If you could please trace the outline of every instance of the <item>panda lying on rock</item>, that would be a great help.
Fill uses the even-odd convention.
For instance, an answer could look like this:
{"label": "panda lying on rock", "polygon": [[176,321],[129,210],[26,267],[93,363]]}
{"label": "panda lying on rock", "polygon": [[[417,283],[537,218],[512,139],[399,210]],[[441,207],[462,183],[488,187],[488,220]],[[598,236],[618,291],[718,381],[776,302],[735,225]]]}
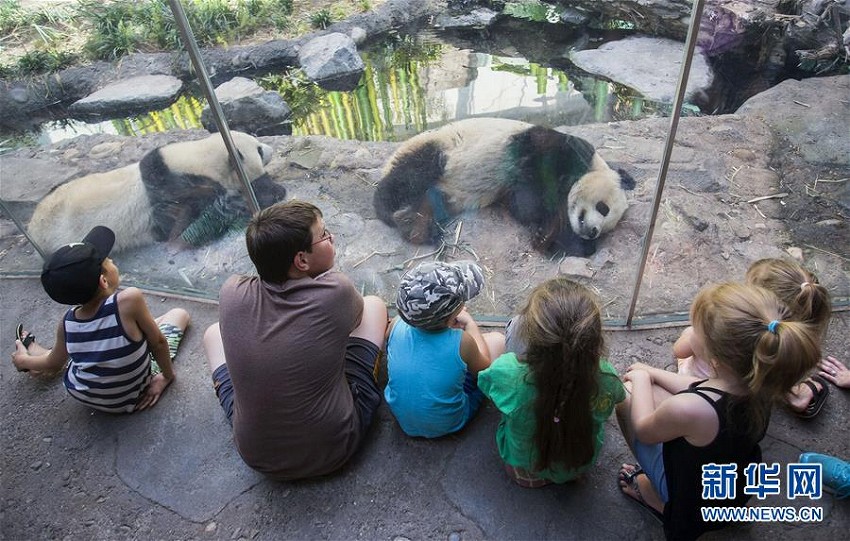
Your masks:
{"label": "panda lying on rock", "polygon": [[388,225],[398,228],[403,238],[415,244],[434,243],[441,239],[444,226],[461,213],[499,203],[505,206],[512,217],[532,231],[534,247],[543,252],[585,256],[595,254],[597,238],[615,227],[628,206],[625,191],[635,188],[635,180],[625,171],[611,169],[588,141],[550,129],[515,120],[492,118],[472,118],[459,121],[420,134],[404,142],[388,162],[374,196],[376,215]]}
{"label": "panda lying on rock", "polygon": [[[176,241],[191,225],[197,225],[207,209],[215,207],[221,211],[212,219],[224,223],[204,225],[203,230],[222,234],[236,218],[251,215],[240,191],[241,183],[220,134],[216,133],[203,139],[169,144],[150,151],[141,161],[121,168],[72,180],[55,188],[37,205],[28,226],[29,235],[49,254],[61,246],[81,238],[95,225],[105,225],[116,233],[115,252],[160,241]],[[248,134],[232,130],[231,135],[260,204],[262,208],[285,198],[286,190],[272,181],[264,169],[274,155],[272,148]],[[208,233],[203,240],[212,240]]]}

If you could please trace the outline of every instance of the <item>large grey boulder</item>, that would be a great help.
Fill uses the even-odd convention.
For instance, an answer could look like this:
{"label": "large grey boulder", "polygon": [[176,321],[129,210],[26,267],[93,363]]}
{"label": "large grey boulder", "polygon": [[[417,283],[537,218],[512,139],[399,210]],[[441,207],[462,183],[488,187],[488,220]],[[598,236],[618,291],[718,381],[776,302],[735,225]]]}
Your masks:
{"label": "large grey boulder", "polygon": [[[789,79],[751,98],[738,108],[736,114],[758,118],[767,124],[809,163],[850,167],[850,109],[846,100],[850,94],[850,75],[837,76],[797,80]],[[782,104],[781,114],[777,114],[777,104]]]}
{"label": "large grey boulder", "polygon": [[[570,60],[584,71],[600,76],[633,89],[649,100],[668,103],[673,101],[683,58],[684,43],[666,38],[643,36],[633,36],[625,39],[606,43],[597,49],[570,52]],[[713,72],[702,53],[698,49],[694,54],[687,85],[686,100],[691,101],[694,96],[700,94],[710,86],[713,80]]]}
{"label": "large grey boulder", "polygon": [[96,118],[111,118],[131,115],[167,107],[177,99],[183,87],[183,82],[175,77],[167,75],[146,75],[130,78],[108,85],[73,103],[68,109],[72,117],[89,119]]}
{"label": "large grey boulder", "polygon": [[457,15],[453,15],[446,13],[440,14],[434,22],[434,26],[447,29],[480,28],[484,28],[491,25],[498,15],[498,13],[488,8],[476,8],[468,13]]}
{"label": "large grey boulder", "polygon": [[364,71],[364,64],[351,37],[345,34],[336,32],[314,38],[306,43],[299,52],[299,62],[302,69],[309,79],[313,81],[326,90],[346,91],[351,90],[357,85]]}
{"label": "large grey boulder", "polygon": [[[280,135],[291,135],[291,109],[280,94],[274,91],[266,91],[255,82],[244,77],[236,77],[216,87],[215,92],[230,129],[241,131],[257,136]],[[218,131],[209,104],[202,111],[201,118],[202,125],[210,132]]]}

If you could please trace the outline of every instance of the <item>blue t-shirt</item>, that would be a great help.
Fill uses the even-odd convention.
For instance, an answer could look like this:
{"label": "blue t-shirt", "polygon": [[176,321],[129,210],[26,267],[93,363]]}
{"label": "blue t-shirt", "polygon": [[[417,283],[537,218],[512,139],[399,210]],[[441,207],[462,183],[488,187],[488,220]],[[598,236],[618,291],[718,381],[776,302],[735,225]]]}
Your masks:
{"label": "blue t-shirt", "polygon": [[397,318],[391,331],[387,345],[387,358],[388,382],[384,392],[386,401],[404,432],[411,436],[438,437],[460,430],[475,413],[463,388],[468,368],[460,355],[462,330],[449,328],[437,331],[425,331],[411,326]]}

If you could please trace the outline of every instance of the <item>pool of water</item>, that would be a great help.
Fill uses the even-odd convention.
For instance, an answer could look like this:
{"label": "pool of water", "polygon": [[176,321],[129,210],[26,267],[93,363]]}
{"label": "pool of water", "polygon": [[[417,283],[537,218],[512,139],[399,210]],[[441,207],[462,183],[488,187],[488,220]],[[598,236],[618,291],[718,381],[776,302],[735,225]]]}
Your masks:
{"label": "pool of water", "polygon": [[[295,70],[264,75],[256,79],[263,87],[280,92],[293,110],[293,135],[325,135],[337,138],[370,141],[400,141],[422,131],[459,119],[476,116],[495,116],[522,120],[551,127],[640,118],[666,114],[665,105],[644,100],[628,88],[578,72],[551,67],[551,59],[536,62],[518,52],[527,48],[504,44],[489,36],[462,36],[430,30],[395,34],[362,50],[366,70],[357,88],[348,92],[325,91],[306,80]],[[85,134],[141,135],[178,129],[201,128],[200,116],[206,102],[197,89],[185,94],[167,108],[138,115],[92,123],[68,119],[47,122],[29,136],[42,146]],[[600,34],[590,39],[584,38],[573,45],[589,47],[620,36]]]}

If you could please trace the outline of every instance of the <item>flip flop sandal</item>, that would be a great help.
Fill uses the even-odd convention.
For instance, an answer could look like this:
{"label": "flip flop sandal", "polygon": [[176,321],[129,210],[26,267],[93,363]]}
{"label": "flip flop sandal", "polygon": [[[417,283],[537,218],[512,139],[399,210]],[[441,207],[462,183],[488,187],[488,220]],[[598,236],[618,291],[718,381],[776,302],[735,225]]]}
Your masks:
{"label": "flip flop sandal", "polygon": [[[802,382],[811,389],[813,396],[803,412],[794,411],[795,416],[805,419],[809,419],[813,418],[819,414],[829,394],[829,384],[825,379],[818,375],[813,375]],[[815,384],[815,381],[822,386],[819,390]]]}
{"label": "flip flop sandal", "polygon": [[[620,469],[618,477],[618,485],[621,492],[629,499],[637,503],[652,514],[653,517],[661,524],[663,524],[663,515],[647,503],[642,496],[639,485],[637,481],[638,476],[646,474],[639,464],[635,464],[633,472],[627,472],[624,466]],[[637,497],[634,497],[625,493],[622,486],[619,486],[619,481],[625,482],[626,486],[634,491]]]}
{"label": "flip flop sandal", "polygon": [[31,333],[24,337],[23,334],[23,325],[19,323],[16,329],[16,339],[21,341],[24,347],[27,348],[35,341],[35,336]]}

